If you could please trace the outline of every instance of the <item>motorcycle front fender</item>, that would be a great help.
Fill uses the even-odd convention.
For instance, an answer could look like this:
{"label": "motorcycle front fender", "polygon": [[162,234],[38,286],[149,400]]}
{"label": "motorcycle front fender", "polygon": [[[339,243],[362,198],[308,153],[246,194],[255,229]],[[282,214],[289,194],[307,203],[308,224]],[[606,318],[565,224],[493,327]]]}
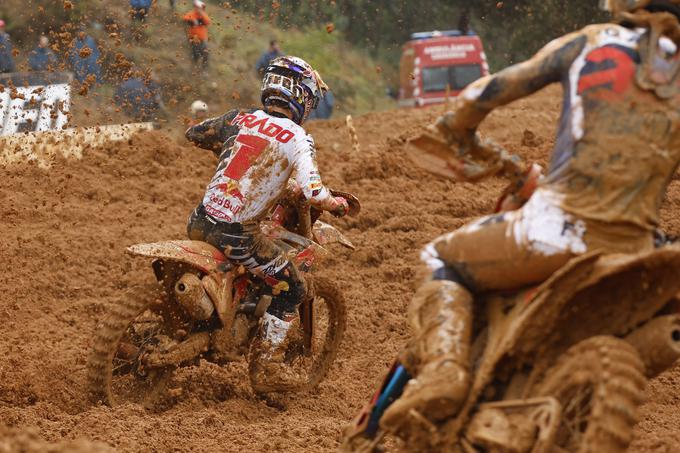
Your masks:
{"label": "motorcycle front fender", "polygon": [[321,221],[317,220],[313,227],[313,234],[316,241],[323,246],[334,243],[338,243],[350,249],[355,250],[356,248],[352,242],[344,236],[341,232],[331,225]]}

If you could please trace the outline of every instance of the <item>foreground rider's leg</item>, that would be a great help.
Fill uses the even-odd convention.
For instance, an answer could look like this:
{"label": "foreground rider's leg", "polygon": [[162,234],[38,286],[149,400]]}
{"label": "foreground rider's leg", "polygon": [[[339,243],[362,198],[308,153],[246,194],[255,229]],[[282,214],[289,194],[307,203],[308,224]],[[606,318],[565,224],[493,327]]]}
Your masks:
{"label": "foreground rider's leg", "polygon": [[410,308],[409,315],[415,335],[407,356],[417,365],[410,370],[416,377],[406,388],[402,397],[386,411],[381,423],[387,430],[396,430],[413,408],[432,421],[441,420],[457,413],[467,394],[469,383],[469,354],[472,325],[472,296],[468,289],[482,290],[514,288],[545,279],[568,260],[570,254],[559,250],[548,255],[524,242],[525,235],[516,235],[517,230],[521,230],[524,213],[520,210],[484,218],[454,232],[439,237],[425,247],[421,257],[434,278],[418,290]]}
{"label": "foreground rider's leg", "polygon": [[457,277],[445,268],[443,272],[434,273],[432,281],[425,283],[416,293],[409,311],[409,317],[414,333],[414,338],[398,360],[394,363],[379,390],[354,421],[344,429],[340,452],[371,452],[379,427],[396,434],[407,434],[401,429],[409,424],[409,414],[412,409],[433,421],[437,421],[456,413],[467,394],[469,383],[469,347],[471,331],[472,296],[460,283],[450,280]]}
{"label": "foreground rider's leg", "polygon": [[386,410],[380,425],[390,431],[398,431],[407,414],[413,409],[433,421],[438,421],[457,413],[467,394],[470,380],[469,375],[469,348],[472,326],[472,296],[462,284],[446,279],[429,281],[419,288],[414,297],[409,312],[409,317],[414,333],[414,338],[409,348],[410,367],[415,378],[409,382],[400,398]]}
{"label": "foreground rider's leg", "polygon": [[[450,367],[460,379],[446,395],[452,402],[457,396],[457,389],[465,388],[467,376],[458,373],[467,365],[470,336],[469,330],[459,330],[456,321],[459,317],[470,330],[472,322],[471,310],[472,300],[465,288],[480,290],[511,289],[542,281],[566,263],[577,251],[580,238],[574,231],[575,221],[560,211],[535,202],[536,195],[520,210],[483,218],[437,239],[425,247],[421,257],[433,274],[434,281],[427,283],[416,293],[410,313],[416,337],[401,359],[408,371],[416,376],[413,386],[409,384],[403,392],[403,402],[397,401],[384,412],[384,427],[399,426],[399,414],[412,408],[431,407],[434,420],[447,414],[436,401],[417,404],[422,398],[418,395],[437,394],[423,389],[425,381],[432,379],[432,386],[447,389],[438,385],[441,381],[433,375]],[[347,429],[343,444],[350,446],[344,451],[362,451],[351,442],[356,439],[371,439],[375,434],[356,424]],[[444,357],[449,347],[454,351],[450,360],[436,358],[437,333],[449,335],[460,340],[460,349],[456,349],[452,343],[444,343],[440,351]],[[435,341],[423,350],[419,347],[427,337]],[[536,220],[540,221],[539,230],[529,228]],[[390,397],[399,398],[396,391]]]}

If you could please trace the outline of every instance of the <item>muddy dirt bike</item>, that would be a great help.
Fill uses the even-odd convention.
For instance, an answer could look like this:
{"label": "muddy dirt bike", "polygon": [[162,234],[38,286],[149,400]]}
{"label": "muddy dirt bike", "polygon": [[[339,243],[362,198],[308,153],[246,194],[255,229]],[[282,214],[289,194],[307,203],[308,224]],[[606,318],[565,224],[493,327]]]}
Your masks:
{"label": "muddy dirt bike", "polygon": [[[88,365],[88,376],[92,401],[113,405],[132,401],[151,407],[167,393],[167,384],[175,369],[197,363],[200,357],[220,364],[243,359],[258,328],[259,318],[266,312],[272,297],[265,294],[265,284],[262,279],[254,277],[242,267],[230,264],[221,251],[204,242],[184,240],[134,245],[126,250],[131,255],[153,258],[152,267],[158,284],[148,287],[131,289],[117,304],[111,307],[97,329],[93,350]],[[313,388],[322,381],[334,360],[346,326],[345,303],[340,289],[330,280],[310,275],[312,264],[325,253],[323,245],[338,243],[354,250],[353,244],[332,226],[318,220],[322,212],[308,205],[301,197],[292,195],[285,198],[273,211],[269,221],[262,222],[263,232],[286,251],[303,275],[307,286],[307,293],[300,306],[302,340],[298,346],[308,368],[308,380],[302,388],[284,390],[291,391]],[[343,196],[349,203],[351,216],[358,214],[361,205],[352,194],[333,191],[334,196]]]}
{"label": "muddy dirt bike", "polygon": [[[680,291],[680,245],[664,243],[653,251],[631,255],[605,255],[595,252],[576,257],[541,285],[512,292],[496,292],[477,295],[474,335],[471,351],[472,383],[468,396],[457,415],[436,424],[414,409],[404,417],[402,425],[408,433],[406,444],[408,451],[487,452],[539,453],[548,452],[624,452],[632,437],[638,407],[643,401],[646,381],[668,368],[680,357],[680,319],[675,298]],[[398,397],[411,376],[402,365],[395,363],[378,392],[345,433],[341,451],[380,452],[387,435],[378,424],[379,415]]]}

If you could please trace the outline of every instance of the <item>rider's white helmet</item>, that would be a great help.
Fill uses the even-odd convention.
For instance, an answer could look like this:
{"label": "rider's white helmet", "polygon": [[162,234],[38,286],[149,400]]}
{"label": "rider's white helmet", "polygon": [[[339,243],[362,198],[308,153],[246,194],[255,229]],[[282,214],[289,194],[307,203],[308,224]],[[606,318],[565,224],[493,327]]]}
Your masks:
{"label": "rider's white helmet", "polygon": [[195,100],[191,105],[190,110],[192,115],[195,116],[200,112],[204,112],[204,113],[208,111],[208,105],[204,102],[200,100]]}
{"label": "rider's white helmet", "polygon": [[292,112],[292,120],[298,124],[302,124],[312,110],[316,108],[319,102],[328,88],[319,75],[309,64],[300,58],[292,56],[284,56],[272,60],[266,68],[262,83],[261,100],[265,108],[277,103],[284,105]]}

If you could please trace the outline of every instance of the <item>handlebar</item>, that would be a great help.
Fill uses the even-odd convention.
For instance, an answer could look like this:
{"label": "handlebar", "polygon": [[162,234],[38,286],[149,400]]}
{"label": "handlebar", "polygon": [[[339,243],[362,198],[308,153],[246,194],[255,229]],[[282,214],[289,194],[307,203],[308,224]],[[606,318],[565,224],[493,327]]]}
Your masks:
{"label": "handlebar", "polygon": [[[294,218],[287,218],[285,228],[308,239],[313,239],[313,226],[322,214],[323,211],[311,205],[300,191],[291,190],[285,200],[283,204],[295,210]],[[357,197],[350,193],[341,191],[331,190],[331,195],[335,197],[342,197],[347,201],[349,208],[347,215],[353,217],[359,214],[361,210],[361,205]]]}

